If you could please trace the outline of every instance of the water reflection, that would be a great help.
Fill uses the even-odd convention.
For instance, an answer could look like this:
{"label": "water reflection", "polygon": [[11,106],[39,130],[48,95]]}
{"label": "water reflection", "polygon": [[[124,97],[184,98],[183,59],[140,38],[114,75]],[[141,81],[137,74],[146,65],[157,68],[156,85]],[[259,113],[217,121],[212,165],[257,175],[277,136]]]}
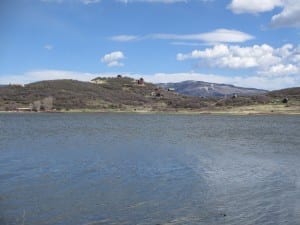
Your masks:
{"label": "water reflection", "polygon": [[0,116],[1,123],[0,148],[0,224],[29,224],[33,225],[52,224],[77,225],[118,224],[294,224],[299,223],[300,173],[298,166],[300,162],[299,141],[300,117],[274,117],[190,116],[110,114],[39,114],[10,114]]}

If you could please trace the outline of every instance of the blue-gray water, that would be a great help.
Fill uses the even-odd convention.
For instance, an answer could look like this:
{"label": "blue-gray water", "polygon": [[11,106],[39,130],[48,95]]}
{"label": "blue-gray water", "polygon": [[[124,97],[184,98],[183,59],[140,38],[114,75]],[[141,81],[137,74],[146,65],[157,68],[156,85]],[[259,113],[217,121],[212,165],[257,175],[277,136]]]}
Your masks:
{"label": "blue-gray water", "polygon": [[160,115],[104,114],[0,114],[0,225],[60,225],[141,224],[204,224],[213,225],[226,224],[230,225],[265,224],[300,224],[300,116],[258,116]]}

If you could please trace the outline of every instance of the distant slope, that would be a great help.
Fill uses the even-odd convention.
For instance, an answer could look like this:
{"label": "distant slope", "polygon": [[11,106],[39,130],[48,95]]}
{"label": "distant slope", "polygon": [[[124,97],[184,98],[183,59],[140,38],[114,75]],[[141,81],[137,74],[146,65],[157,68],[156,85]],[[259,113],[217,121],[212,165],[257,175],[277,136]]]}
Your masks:
{"label": "distant slope", "polygon": [[280,98],[285,97],[296,98],[300,100],[300,87],[295,87],[293,88],[289,88],[280,90],[272,91],[268,93],[268,96],[273,97],[282,97]]}
{"label": "distant slope", "polygon": [[237,87],[232,85],[224,84],[219,84],[211,83],[200,81],[182,81],[184,82],[174,83],[162,83],[157,85],[166,89],[170,88],[174,88],[176,92],[185,95],[194,96],[213,97],[217,97],[230,96],[234,94],[236,94],[244,96],[248,96],[262,94],[266,93],[268,91],[258,89]]}

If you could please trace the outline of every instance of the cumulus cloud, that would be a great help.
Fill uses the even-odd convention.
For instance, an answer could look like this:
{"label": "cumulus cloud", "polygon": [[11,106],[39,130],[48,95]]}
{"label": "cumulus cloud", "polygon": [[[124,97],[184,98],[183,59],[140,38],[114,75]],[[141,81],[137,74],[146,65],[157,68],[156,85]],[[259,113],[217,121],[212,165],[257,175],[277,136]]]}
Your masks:
{"label": "cumulus cloud", "polygon": [[250,3],[249,0],[232,0],[232,1],[228,6],[229,9],[238,14],[245,13],[259,13],[273,10],[274,8],[279,6],[283,6],[283,1],[281,0],[252,0]]}
{"label": "cumulus cloud", "polygon": [[300,72],[300,67],[298,67],[292,64],[286,64],[288,65],[281,64],[277,64],[279,65],[274,65],[267,69],[268,70],[263,71],[259,71],[260,74],[263,74],[271,76],[282,76],[294,74],[299,74]]}
{"label": "cumulus cloud", "polygon": [[241,47],[237,45],[231,45],[219,44],[211,48],[207,48],[203,50],[195,50],[189,53],[185,54],[181,53],[177,54],[177,60],[181,61],[191,59],[198,59],[208,65],[212,67],[228,68],[233,69],[241,69],[254,68],[258,70],[258,73],[271,75],[294,74],[300,71],[300,56],[299,49],[294,47],[290,44],[286,44],[279,48],[274,48],[266,44],[260,45],[255,45],[247,47]]}
{"label": "cumulus cloud", "polygon": [[278,7],[282,8],[282,11],[272,17],[271,25],[275,27],[300,27],[300,7],[299,0],[263,0],[265,1],[257,0],[252,0],[250,4],[248,0],[232,0],[228,7],[231,11],[237,14],[246,13],[250,13],[254,14],[271,11]]}
{"label": "cumulus cloud", "polygon": [[123,66],[124,64],[119,61],[125,58],[125,57],[124,53],[120,51],[116,51],[105,55],[101,58],[101,62],[107,64],[108,67],[110,67]]}
{"label": "cumulus cloud", "polygon": [[284,1],[284,7],[283,11],[278,14],[277,14],[272,17],[271,24],[275,27],[300,27],[300,7],[299,0],[288,0]]}
{"label": "cumulus cloud", "polygon": [[217,29],[210,32],[197,34],[150,34],[142,36],[127,35],[123,35],[115,36],[111,37],[111,40],[115,41],[124,42],[138,40],[152,39],[157,40],[183,41],[199,41],[209,43],[241,43],[255,38],[251,35],[237,30],[225,29]]}

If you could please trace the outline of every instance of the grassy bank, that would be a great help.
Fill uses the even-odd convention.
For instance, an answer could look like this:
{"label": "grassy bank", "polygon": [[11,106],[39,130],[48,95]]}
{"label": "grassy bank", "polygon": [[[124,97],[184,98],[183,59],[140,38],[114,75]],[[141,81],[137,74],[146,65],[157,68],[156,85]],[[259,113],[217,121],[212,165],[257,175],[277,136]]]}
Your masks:
{"label": "grassy bank", "polygon": [[[168,109],[164,108],[160,109],[155,109],[148,107],[142,108],[144,107],[137,108],[115,109],[95,109],[83,108],[78,109],[62,110],[51,112],[52,113],[125,113],[148,114],[177,114],[181,115],[196,114],[203,114],[226,115],[300,115],[300,105],[275,104],[264,104],[260,105],[253,105],[234,107],[219,107],[208,109]],[[0,111],[2,113],[16,113],[16,111]]]}

